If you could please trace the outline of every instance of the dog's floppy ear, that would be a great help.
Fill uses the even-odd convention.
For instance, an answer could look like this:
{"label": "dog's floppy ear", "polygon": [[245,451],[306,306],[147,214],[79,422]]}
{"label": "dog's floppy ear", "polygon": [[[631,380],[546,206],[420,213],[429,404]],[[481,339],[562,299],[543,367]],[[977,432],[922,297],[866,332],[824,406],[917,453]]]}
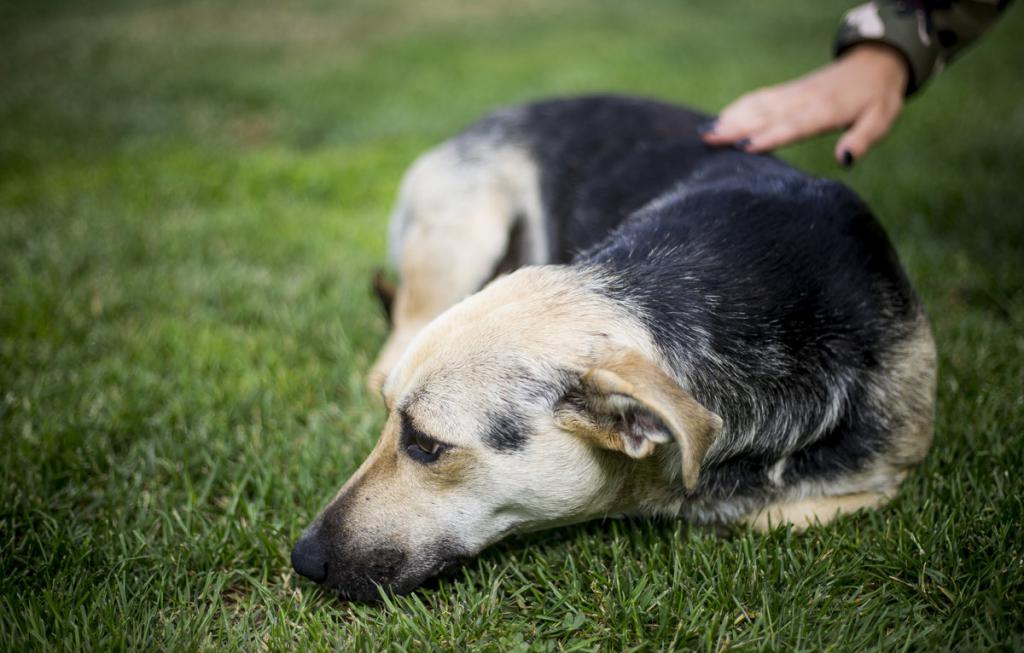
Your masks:
{"label": "dog's floppy ear", "polygon": [[633,458],[643,458],[653,453],[656,445],[675,441],[680,449],[683,485],[692,491],[696,486],[701,465],[712,443],[722,428],[721,418],[701,405],[658,366],[636,351],[622,351],[614,354],[581,375],[579,382],[557,407],[556,420],[562,428],[591,440],[601,447],[622,452]]}
{"label": "dog's floppy ear", "polygon": [[372,284],[373,289],[382,306],[389,324],[393,324],[393,306],[397,289],[394,283],[389,279],[384,269],[378,269],[374,272]]}

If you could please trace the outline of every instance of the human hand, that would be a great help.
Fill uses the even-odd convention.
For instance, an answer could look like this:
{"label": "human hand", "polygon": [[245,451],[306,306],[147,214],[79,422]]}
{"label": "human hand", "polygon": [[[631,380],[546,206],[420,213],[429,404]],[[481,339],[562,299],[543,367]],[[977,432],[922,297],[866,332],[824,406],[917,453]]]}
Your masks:
{"label": "human hand", "polygon": [[863,157],[871,147],[887,133],[902,109],[909,74],[903,58],[896,50],[882,44],[864,43],[850,49],[836,61],[801,78],[745,94],[722,110],[717,119],[702,129],[704,141],[715,146],[732,145],[751,152],[769,151],[821,133],[846,128],[834,149],[835,160],[847,167]]}

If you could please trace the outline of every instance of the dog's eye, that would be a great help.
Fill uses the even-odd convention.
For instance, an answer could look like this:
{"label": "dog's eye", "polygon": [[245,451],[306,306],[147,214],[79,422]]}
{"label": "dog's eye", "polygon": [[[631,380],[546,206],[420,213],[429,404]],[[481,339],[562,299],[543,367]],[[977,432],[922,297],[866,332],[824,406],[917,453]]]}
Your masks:
{"label": "dog's eye", "polygon": [[430,463],[436,461],[446,446],[420,433],[416,433],[413,438],[413,442],[407,446],[407,452],[413,459],[423,463]]}

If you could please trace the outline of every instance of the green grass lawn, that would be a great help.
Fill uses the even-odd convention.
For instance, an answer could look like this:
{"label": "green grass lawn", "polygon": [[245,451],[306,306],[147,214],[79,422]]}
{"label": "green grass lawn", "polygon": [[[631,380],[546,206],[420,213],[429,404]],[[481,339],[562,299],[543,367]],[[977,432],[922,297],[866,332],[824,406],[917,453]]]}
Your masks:
{"label": "green grass lawn", "polygon": [[1024,14],[1015,6],[984,43],[941,75],[904,113],[893,136],[849,173],[831,162],[832,139],[819,139],[783,153],[798,166],[848,182],[878,211],[931,313],[941,358],[935,450],[889,508],[800,535],[739,533],[723,539],[670,522],[607,522],[516,538],[493,548],[440,588],[378,605],[342,604],[291,573],[288,555],[302,529],[370,451],[385,413],[362,381],[387,328],[368,291],[370,271],[384,262],[386,217],[400,175],[416,154],[494,106],[547,95],[609,90],[657,95],[713,111],[743,91],[800,73],[826,60],[837,18],[851,2],[612,2],[386,1],[58,3],[0,4],[0,649],[272,649],[313,646],[340,649],[627,650],[1024,649],[1024,77],[1021,72]]}

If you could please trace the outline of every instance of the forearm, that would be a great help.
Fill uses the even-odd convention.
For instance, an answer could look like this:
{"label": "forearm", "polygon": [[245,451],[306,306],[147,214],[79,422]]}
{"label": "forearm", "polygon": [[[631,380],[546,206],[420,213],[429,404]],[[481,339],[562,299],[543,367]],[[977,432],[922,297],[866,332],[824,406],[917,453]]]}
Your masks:
{"label": "forearm", "polygon": [[909,96],[918,90],[947,63],[956,57],[993,25],[1008,5],[1010,1],[984,0],[943,1],[929,0],[875,0],[851,9],[844,17],[834,43],[834,52],[837,57],[856,45],[868,42],[883,43],[893,48],[902,55],[907,65],[909,75],[905,94]]}

